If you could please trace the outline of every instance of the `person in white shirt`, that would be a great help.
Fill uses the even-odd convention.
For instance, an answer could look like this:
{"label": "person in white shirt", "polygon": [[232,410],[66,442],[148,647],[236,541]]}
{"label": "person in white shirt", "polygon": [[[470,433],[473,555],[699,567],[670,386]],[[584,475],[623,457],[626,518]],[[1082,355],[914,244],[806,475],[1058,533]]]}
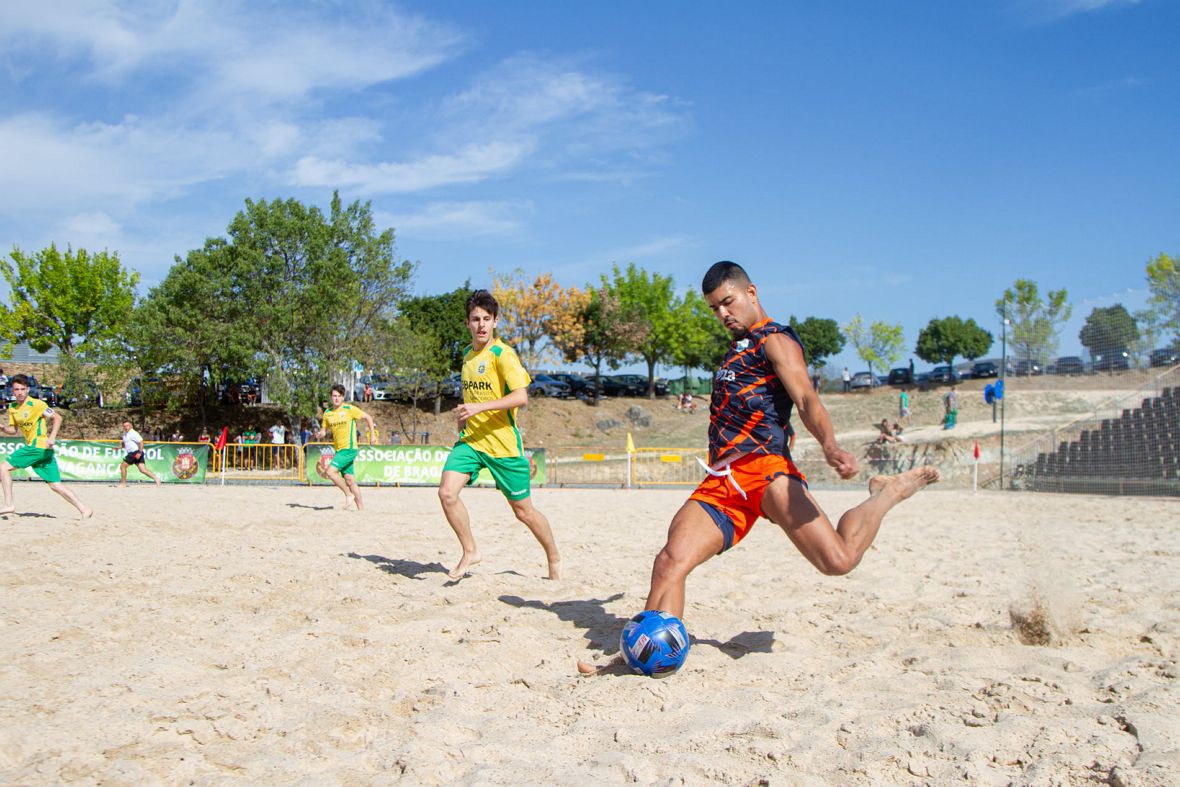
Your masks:
{"label": "person in white shirt", "polygon": [[[269,429],[272,445],[278,446],[286,443],[287,428],[278,420]],[[282,467],[283,449],[277,448],[273,448],[272,466],[276,468]]]}
{"label": "person in white shirt", "polygon": [[131,421],[123,421],[122,447],[125,455],[120,466],[121,481],[119,487],[126,487],[127,471],[128,467],[134,465],[145,475],[152,479],[158,487],[161,483],[160,479],[147,467],[142,436],[133,427]]}

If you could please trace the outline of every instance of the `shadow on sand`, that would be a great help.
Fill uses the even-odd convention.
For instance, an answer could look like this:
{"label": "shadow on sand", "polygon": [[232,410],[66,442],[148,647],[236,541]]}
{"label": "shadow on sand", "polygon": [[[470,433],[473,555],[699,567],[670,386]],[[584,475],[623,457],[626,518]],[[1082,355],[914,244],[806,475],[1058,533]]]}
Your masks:
{"label": "shadow on sand", "polygon": [[346,556],[353,559],[365,560],[373,564],[380,570],[387,573],[413,579],[425,579],[422,575],[427,574],[440,573],[447,574],[447,569],[439,563],[424,564],[417,561],[387,557],[379,555],[361,555],[351,551]]}

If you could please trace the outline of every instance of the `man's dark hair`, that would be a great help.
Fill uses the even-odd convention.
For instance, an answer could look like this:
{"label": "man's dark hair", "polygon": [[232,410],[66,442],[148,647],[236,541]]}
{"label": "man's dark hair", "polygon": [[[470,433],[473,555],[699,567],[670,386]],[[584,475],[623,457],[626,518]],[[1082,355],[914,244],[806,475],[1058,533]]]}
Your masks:
{"label": "man's dark hair", "polygon": [[330,391],[334,392],[338,392],[342,395],[346,395],[346,390],[343,385],[339,384],[334,384],[330,387]]}
{"label": "man's dark hair", "polygon": [[494,318],[498,317],[498,311],[499,307],[498,303],[492,294],[487,289],[480,289],[473,292],[468,298],[466,302],[466,315],[470,316],[473,309],[477,307],[482,308],[486,311]]}
{"label": "man's dark hair", "polygon": [[713,264],[708,270],[703,278],[701,288],[703,294],[709,294],[727,282],[740,287],[748,286],[750,279],[744,270],[739,264],[729,261],[720,261]]}
{"label": "man's dark hair", "polygon": [[30,388],[30,382],[28,376],[23,374],[14,374],[9,380],[9,384],[19,384]]}

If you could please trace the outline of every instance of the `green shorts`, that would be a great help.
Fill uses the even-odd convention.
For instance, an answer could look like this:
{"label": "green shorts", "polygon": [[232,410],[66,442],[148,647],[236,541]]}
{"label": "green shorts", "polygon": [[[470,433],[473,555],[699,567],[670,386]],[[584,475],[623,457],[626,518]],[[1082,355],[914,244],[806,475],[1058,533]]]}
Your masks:
{"label": "green shorts", "polygon": [[469,475],[468,484],[474,483],[481,468],[487,468],[495,481],[496,486],[509,501],[521,500],[530,496],[530,464],[527,456],[496,458],[471,448],[468,444],[460,441],[453,448],[443,468],[443,472],[451,471]]}
{"label": "green shorts", "polygon": [[329,465],[334,467],[343,475],[355,475],[353,465],[358,454],[358,449],[339,449],[335,453]]}
{"label": "green shorts", "polygon": [[20,447],[7,457],[6,461],[14,468],[30,468],[43,480],[50,483],[56,483],[61,481],[60,469],[56,461],[54,449],[41,449],[26,445]]}

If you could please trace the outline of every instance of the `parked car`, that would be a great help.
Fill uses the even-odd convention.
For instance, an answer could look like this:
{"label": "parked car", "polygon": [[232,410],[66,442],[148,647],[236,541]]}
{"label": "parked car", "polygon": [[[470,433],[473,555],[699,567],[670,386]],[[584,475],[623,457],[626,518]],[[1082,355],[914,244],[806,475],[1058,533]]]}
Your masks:
{"label": "parked car", "polygon": [[93,380],[84,380],[68,379],[54,391],[57,405],[68,409],[73,408],[103,407],[104,403],[102,391]]}
{"label": "parked car", "polygon": [[914,383],[918,385],[928,385],[931,381],[929,372],[917,372],[914,376]]}
{"label": "parked car", "polygon": [[1028,376],[1041,375],[1044,371],[1041,365],[1033,361],[1026,359],[1019,359],[1012,367],[1013,374],[1020,376]]}
{"label": "parked car", "polygon": [[607,396],[625,396],[638,397],[646,394],[646,379],[638,375],[602,375],[601,380],[601,389],[603,394]]}
{"label": "parked car", "polygon": [[1116,350],[1103,354],[1094,356],[1092,367],[1094,372],[1105,371],[1124,371],[1129,369],[1129,352],[1122,350]]}
{"label": "parked car", "polygon": [[1076,356],[1064,356],[1058,358],[1056,364],[1056,374],[1061,375],[1080,375],[1085,373],[1085,365],[1081,358]]}
{"label": "parked car", "polygon": [[544,397],[567,398],[572,396],[572,391],[569,384],[546,374],[537,374],[527,388],[530,397]]}
{"label": "parked car", "polygon": [[565,383],[570,386],[571,393],[575,396],[580,397],[588,396],[592,393],[593,381],[577,374],[569,373],[554,373],[550,376]]}
{"label": "parked car", "polygon": [[998,377],[999,372],[997,364],[991,361],[978,361],[973,364],[971,371],[971,379],[993,378]]}
{"label": "parked car", "polygon": [[888,385],[901,385],[912,384],[914,381],[911,376],[910,369],[906,367],[895,368],[890,370],[887,381]]}
{"label": "parked car", "polygon": [[1162,348],[1151,351],[1149,358],[1150,367],[1173,366],[1180,362],[1180,354],[1174,348]]}
{"label": "parked car", "polygon": [[[631,392],[622,395],[637,396],[646,396],[648,391],[648,379],[646,376],[637,374],[622,374],[620,375],[612,375],[614,379],[622,381],[626,389]],[[663,396],[667,395],[667,381],[662,378],[655,378],[653,385],[655,396]]]}
{"label": "parked car", "polygon": [[961,374],[952,367],[944,365],[934,367],[929,374],[929,382],[934,383],[958,383],[962,378]]}
{"label": "parked car", "polygon": [[444,381],[440,387],[441,394],[445,397],[458,398],[462,398],[462,388],[461,373],[454,373]]}
{"label": "parked car", "polygon": [[866,389],[870,389],[877,386],[876,378],[870,372],[862,371],[854,374],[851,379],[850,386],[851,390]]}

